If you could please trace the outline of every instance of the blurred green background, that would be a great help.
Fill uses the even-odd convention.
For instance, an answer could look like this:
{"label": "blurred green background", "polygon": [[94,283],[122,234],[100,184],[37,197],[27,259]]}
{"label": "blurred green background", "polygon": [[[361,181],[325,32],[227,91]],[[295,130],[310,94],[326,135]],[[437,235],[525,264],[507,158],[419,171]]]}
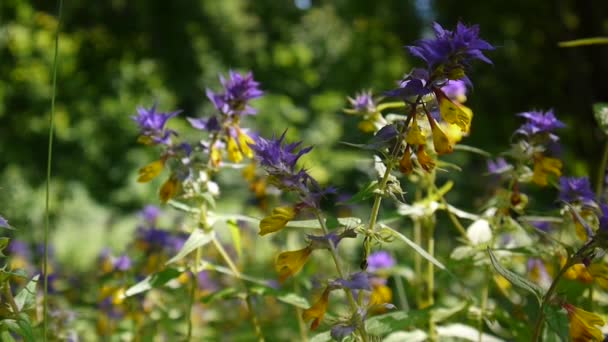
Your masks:
{"label": "blurred green background", "polygon": [[[109,1],[65,1],[60,41],[55,151],[53,161],[52,206],[56,240],[72,246],[86,237],[99,245],[88,253],[94,255],[103,244],[115,244],[124,227],[135,227],[129,214],[148,203],[157,203],[156,188],[135,183],[137,169],[156,157],[154,150],[136,144],[137,129],[130,118],[138,105],[149,106],[158,100],[160,110],[184,109],[184,114],[174,123],[177,130],[187,131],[186,116],[205,116],[213,111],[204,94],[204,88],[219,89],[218,74],[231,70],[252,71],[267,95],[255,103],[260,115],[248,119],[244,125],[267,135],[289,129],[289,136],[317,146],[305,163],[321,181],[335,185],[344,193],[353,193],[369,178],[360,170],[369,156],[342,145],[338,141],[359,142],[368,138],[356,130],[356,119],[342,115],[346,97],[362,89],[372,89],[377,95],[394,87],[397,80],[420,62],[407,56],[403,46],[431,33],[430,26],[434,20],[449,28],[459,20],[469,24],[481,24],[481,36],[498,48],[489,54],[495,65],[477,65],[471,76],[475,86],[467,103],[475,113],[471,136],[463,142],[496,153],[506,149],[512,132],[520,123],[513,114],[531,109],[554,108],[558,117],[569,125],[562,133],[566,173],[581,175],[590,172],[594,179],[605,138],[596,127],[590,107],[595,101],[608,101],[608,49],[607,45],[566,49],[556,46],[561,41],[608,34],[608,1],[545,0],[489,1],[459,1],[267,0],[175,1],[113,0]],[[0,11],[0,209],[22,235],[37,239],[42,230],[53,39],[56,24],[56,1],[1,0]],[[451,157],[467,167],[461,173],[449,176],[459,182],[452,199],[464,207],[471,207],[484,197],[484,185],[479,176],[484,173],[485,161],[479,157],[458,153]],[[237,182],[226,194],[238,194],[247,190]]]}

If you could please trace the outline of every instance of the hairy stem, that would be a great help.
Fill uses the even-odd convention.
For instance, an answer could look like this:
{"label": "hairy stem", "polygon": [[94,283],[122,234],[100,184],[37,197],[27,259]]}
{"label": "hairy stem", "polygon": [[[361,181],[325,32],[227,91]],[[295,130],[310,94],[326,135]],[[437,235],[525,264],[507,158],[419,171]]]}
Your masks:
{"label": "hairy stem", "polygon": [[535,342],[539,341],[542,331],[544,320],[545,318],[544,311],[550,300],[554,291],[555,291],[559,282],[561,278],[565,273],[573,264],[572,258],[569,258],[564,266],[560,270],[554,279],[546,293],[543,298],[540,308],[538,317],[535,326],[534,333],[532,341]]}
{"label": "hairy stem", "polygon": [[52,152],[54,129],[55,103],[57,84],[57,73],[59,42],[59,36],[63,3],[63,0],[59,0],[58,7],[58,17],[55,38],[53,64],[52,71],[52,84],[51,107],[51,111],[49,119],[49,125],[46,182],[45,208],[44,244],[43,267],[44,278],[43,283],[43,340],[47,342],[48,326],[47,316],[48,312],[48,268],[49,246],[50,207],[50,186],[51,174]]}
{"label": "hairy stem", "polygon": [[240,272],[230,256],[226,251],[217,238],[213,236],[212,241],[217,250],[221,256],[233,273],[235,277],[239,279],[246,290],[247,291],[246,302],[256,334],[258,341],[262,342],[266,340],[265,339],[258,319],[253,307],[247,284],[244,281],[241,276],[241,272]]}
{"label": "hairy stem", "polygon": [[[336,270],[340,278],[345,278],[345,276],[339,261],[338,254],[335,246],[330,242],[329,243],[330,248],[329,250],[336,267]],[[356,313],[358,309],[358,305],[354,298],[351,289],[345,288],[344,290],[346,294],[353,313]],[[320,224],[321,227],[324,234],[325,235],[329,234],[329,231],[326,225],[325,220],[319,210],[315,210],[315,215]],[[367,334],[363,322],[361,322],[360,329],[359,328],[363,341],[367,342],[368,340]],[[362,297],[359,298],[362,300]]]}

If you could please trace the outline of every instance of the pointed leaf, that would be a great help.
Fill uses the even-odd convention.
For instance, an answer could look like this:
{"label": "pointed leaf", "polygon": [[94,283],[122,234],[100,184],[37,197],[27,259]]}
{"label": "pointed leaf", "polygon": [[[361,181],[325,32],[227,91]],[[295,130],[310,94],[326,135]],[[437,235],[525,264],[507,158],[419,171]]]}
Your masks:
{"label": "pointed leaf", "polygon": [[544,291],[540,286],[517,274],[503,267],[499,262],[488,246],[487,250],[489,254],[491,262],[497,272],[505,278],[512,284],[531,293],[536,297],[540,305]]}
{"label": "pointed leaf", "polygon": [[138,283],[132,286],[125,292],[125,296],[128,297],[147,291],[153,288],[157,288],[162,286],[171,280],[180,276],[182,272],[174,268],[167,268],[152,275],[148,276],[144,279]]}
{"label": "pointed leaf", "polygon": [[213,240],[214,236],[214,231],[206,232],[200,229],[195,229],[191,234],[184,244],[181,250],[172,258],[166,262],[167,265],[181,260],[187,256],[190,253],[199,247],[203,246],[207,244]]}
{"label": "pointed leaf", "polygon": [[39,275],[35,275],[28,283],[15,297],[15,302],[20,312],[24,310],[27,310],[34,307],[36,298],[36,288],[39,277]]}
{"label": "pointed leaf", "polygon": [[241,235],[240,228],[234,220],[231,220],[227,222],[228,227],[229,227],[233,243],[239,259],[242,258],[242,250]]}
{"label": "pointed leaf", "polygon": [[546,320],[548,327],[554,331],[561,339],[563,341],[569,341],[569,322],[567,312],[564,308],[549,305],[544,308]]}
{"label": "pointed leaf", "polygon": [[446,270],[445,266],[435,258],[427,252],[420,246],[406,237],[402,234],[391,228],[383,225],[383,229],[390,231],[392,235],[393,235],[404,242],[413,249],[424,258],[442,270]]}

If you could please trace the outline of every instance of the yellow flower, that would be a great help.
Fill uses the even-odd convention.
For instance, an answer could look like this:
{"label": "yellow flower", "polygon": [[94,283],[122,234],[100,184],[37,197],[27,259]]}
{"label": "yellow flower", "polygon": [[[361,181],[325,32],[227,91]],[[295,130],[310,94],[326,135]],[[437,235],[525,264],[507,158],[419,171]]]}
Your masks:
{"label": "yellow flower", "polygon": [[233,137],[229,136],[228,135],[227,142],[227,148],[228,158],[235,163],[239,163],[243,160],[243,155],[239,147],[237,142]]}
{"label": "yellow flower", "polygon": [[392,290],[387,286],[383,284],[379,284],[377,285],[373,285],[372,290],[370,297],[370,305],[379,305],[392,302]]}
{"label": "yellow flower", "polygon": [[411,173],[413,170],[413,165],[412,163],[410,150],[408,145],[405,150],[403,155],[399,162],[399,168],[400,172],[407,175]]}
{"label": "yellow flower", "polygon": [[176,195],[179,190],[180,186],[179,180],[173,175],[167,179],[161,187],[160,191],[159,192],[159,197],[162,203],[165,203]]}
{"label": "yellow flower", "polygon": [[467,107],[463,105],[453,102],[445,96],[439,96],[438,100],[440,113],[442,117],[447,123],[454,124],[460,127],[463,132],[468,132],[473,114],[471,110]]}
{"label": "yellow flower", "polygon": [[279,275],[279,282],[282,283],[289,277],[299,272],[306,262],[312,251],[312,249],[308,246],[300,250],[283,252],[278,255],[275,262],[275,268]]}
{"label": "yellow flower", "polygon": [[221,154],[220,150],[216,147],[218,146],[212,146],[210,150],[210,159],[212,166],[217,167],[218,167],[221,162],[222,157]]}
{"label": "yellow flower", "polygon": [[441,128],[433,118],[431,122],[432,130],[433,142],[435,150],[439,155],[450,153],[454,150],[451,142],[447,136]]}
{"label": "yellow flower", "polygon": [[125,294],[125,289],[123,288],[118,288],[112,295],[111,300],[113,305],[119,305],[123,303],[126,297]]}
{"label": "yellow flower", "polygon": [[[576,280],[580,281],[587,284],[591,283],[593,279],[592,275],[589,272],[583,263],[573,265],[566,271],[564,275],[567,279]],[[562,258],[561,264],[564,265],[566,260]]]}
{"label": "yellow flower", "polygon": [[141,183],[149,182],[156,177],[162,172],[164,165],[164,160],[160,159],[149,164],[139,169],[139,176],[137,181]]}
{"label": "yellow flower", "polygon": [[150,137],[148,136],[142,135],[138,137],[137,142],[138,142],[144,145],[152,145],[154,144],[154,140]]}
{"label": "yellow flower", "polygon": [[598,327],[604,326],[605,322],[599,315],[584,310],[569,304],[564,304],[564,308],[567,310],[570,323],[570,336],[574,342],[603,341],[604,337],[601,330]]}
{"label": "yellow flower", "polygon": [[595,282],[601,287],[608,290],[608,265],[601,263],[595,263],[590,265],[587,269],[590,274]]}
{"label": "yellow flower", "polygon": [[429,172],[435,167],[435,163],[431,157],[425,152],[424,148],[425,147],[421,145],[418,149],[417,154],[416,152],[418,162],[423,169],[428,172]]}
{"label": "yellow flower", "polygon": [[468,132],[464,132],[460,130],[460,129],[457,125],[451,124],[444,122],[439,123],[439,124],[441,128],[445,133],[449,140],[452,144],[455,144],[462,140],[464,136],[468,135]]}
{"label": "yellow flower", "polygon": [[414,118],[405,138],[406,143],[412,145],[424,145],[426,142],[426,137],[424,133],[418,124],[416,118]]}
{"label": "yellow flower", "polygon": [[560,177],[561,175],[562,162],[558,159],[549,157],[545,157],[541,155],[537,155],[534,160],[534,167],[532,181],[536,184],[540,186],[546,186],[548,183],[548,175],[551,174],[555,175],[556,177]]}
{"label": "yellow flower", "polygon": [[238,143],[240,147],[241,151],[246,157],[251,158],[254,156],[253,151],[249,145],[251,145],[255,144],[254,140],[249,136],[245,133],[244,133],[240,130],[238,130]]}
{"label": "yellow flower", "polygon": [[242,174],[245,180],[249,182],[252,182],[255,178],[256,165],[255,163],[251,163],[243,169]]}
{"label": "yellow flower", "polygon": [[260,227],[259,235],[264,235],[270,233],[276,232],[283,229],[289,221],[295,218],[296,214],[296,210],[291,207],[278,207],[273,209],[272,214],[268,216],[261,220],[259,227]]}
{"label": "yellow flower", "polygon": [[312,319],[313,321],[311,325],[311,329],[314,330],[318,327],[326,312],[328,305],[330,291],[329,287],[324,290],[321,296],[311,307],[307,309],[302,312],[302,317],[304,321],[308,321]]}
{"label": "yellow flower", "polygon": [[359,122],[358,126],[359,130],[360,130],[365,133],[371,133],[375,131],[377,129],[376,128],[373,122],[369,120],[364,120],[360,122]]}

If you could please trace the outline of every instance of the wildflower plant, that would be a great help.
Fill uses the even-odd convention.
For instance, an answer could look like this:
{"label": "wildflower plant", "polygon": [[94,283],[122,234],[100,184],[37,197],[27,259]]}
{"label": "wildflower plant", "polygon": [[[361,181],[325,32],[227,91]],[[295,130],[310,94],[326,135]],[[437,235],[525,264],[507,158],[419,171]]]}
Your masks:
{"label": "wildflower plant", "polygon": [[[48,324],[60,339],[78,340],[72,322],[86,319],[102,339],[253,340],[285,340],[294,336],[268,330],[289,313],[297,320],[300,340],[325,341],[427,340],[604,341],[605,316],[599,309],[605,307],[608,290],[608,266],[604,257],[608,242],[608,199],[605,188],[608,145],[596,181],[570,174],[562,158],[561,133],[569,128],[566,118],[553,109],[525,111],[513,116],[522,123],[511,135],[504,151],[496,156],[463,143],[475,130],[473,110],[465,105],[473,87],[473,66],[492,63],[493,45],[481,38],[479,26],[459,22],[451,31],[434,22],[433,36],[404,47],[421,65],[408,71],[392,89],[381,91],[363,90],[345,100],[347,119],[357,121],[360,134],[346,145],[364,155],[371,177],[353,196],[344,196],[339,189],[315,176],[304,161],[315,148],[295,137],[290,127],[267,137],[248,127],[257,114],[255,100],[265,95],[252,72],[231,71],[219,77],[219,85],[205,90],[213,112],[197,117],[156,103],[136,108],[132,120],[139,132],[136,141],[157,155],[140,167],[135,181],[151,186],[162,177],[157,197],[139,212],[137,227],[123,250],[103,249],[97,257],[94,270],[82,277],[70,277],[45,243],[42,272],[37,265],[40,252],[34,246],[0,237],[0,340],[11,340],[18,335],[27,341],[34,341],[37,274],[42,273],[45,279],[43,324],[45,340]],[[460,191],[455,174],[464,168],[450,154],[472,153],[486,161],[487,169],[480,181],[489,184],[482,206],[462,209],[451,203],[452,190]],[[257,202],[255,211],[225,212],[221,204],[228,190],[221,180],[237,176]],[[600,127],[607,135],[608,106],[596,107]],[[365,209],[342,215],[335,215],[346,205]],[[249,331],[241,335],[229,330],[236,324],[246,325]],[[70,309],[75,302],[90,309],[79,313]],[[1,216],[0,231],[14,229]],[[177,128],[180,120],[189,124],[190,132]],[[451,239],[437,240],[438,229]],[[204,329],[217,324],[217,335]],[[73,292],[84,288],[82,299]],[[5,264],[3,250],[11,255]],[[549,204],[538,201],[551,196]]]}

